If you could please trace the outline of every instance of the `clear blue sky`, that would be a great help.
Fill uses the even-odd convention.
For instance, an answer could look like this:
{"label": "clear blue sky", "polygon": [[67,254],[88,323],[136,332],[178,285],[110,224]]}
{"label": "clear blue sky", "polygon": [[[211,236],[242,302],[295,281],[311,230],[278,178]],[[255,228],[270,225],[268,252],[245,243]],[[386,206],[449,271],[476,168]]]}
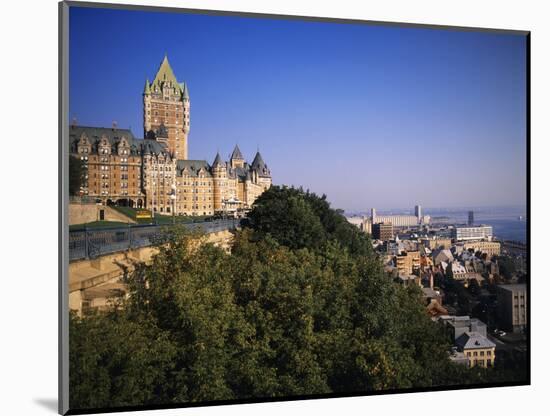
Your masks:
{"label": "clear blue sky", "polygon": [[301,185],[320,194],[326,193],[333,206],[350,210],[409,207],[417,203],[430,207],[492,206],[525,204],[526,197],[526,166],[525,37],[518,35],[481,33],[344,24],[84,8],[70,8],[70,118],[76,117],[80,125],[109,126],[115,119],[120,127],[131,127],[135,136],[143,138],[142,95],[145,78],[153,78],[166,52],[178,80],[188,82],[191,100],[190,158],[213,160],[217,150],[227,158],[236,142],[250,162],[258,146],[277,184]]}

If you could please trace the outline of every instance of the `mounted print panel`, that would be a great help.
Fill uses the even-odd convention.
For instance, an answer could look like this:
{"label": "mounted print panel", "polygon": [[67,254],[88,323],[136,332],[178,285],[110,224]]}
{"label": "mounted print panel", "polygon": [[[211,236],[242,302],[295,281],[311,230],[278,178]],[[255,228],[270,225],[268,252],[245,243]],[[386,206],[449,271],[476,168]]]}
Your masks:
{"label": "mounted print panel", "polygon": [[60,114],[62,200],[60,234],[60,413],[69,414],[183,407],[530,384],[529,357],[529,32],[192,10],[64,2],[60,4],[61,101]]}

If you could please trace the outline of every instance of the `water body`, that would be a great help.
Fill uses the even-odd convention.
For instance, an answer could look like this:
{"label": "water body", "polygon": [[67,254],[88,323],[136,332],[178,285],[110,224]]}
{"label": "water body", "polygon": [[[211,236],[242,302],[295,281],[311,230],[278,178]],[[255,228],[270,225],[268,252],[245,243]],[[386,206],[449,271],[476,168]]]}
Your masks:
{"label": "water body", "polygon": [[[517,208],[486,208],[482,209],[473,209],[474,213],[474,225],[478,225],[485,224],[493,227],[493,235],[498,238],[504,240],[510,240],[523,242],[527,242],[527,225],[525,209]],[[464,224],[467,223],[468,214],[468,210],[462,210],[458,211],[452,210],[434,210],[433,213],[427,213],[433,216],[444,216],[448,218],[445,222],[450,223]],[[522,219],[518,219],[521,215]]]}
{"label": "water body", "polygon": [[516,218],[512,219],[489,219],[483,220],[483,224],[491,225],[493,228],[493,232],[494,236],[498,238],[503,240],[507,240],[520,241],[525,243],[527,240],[526,234],[527,232],[527,221],[520,221]]}

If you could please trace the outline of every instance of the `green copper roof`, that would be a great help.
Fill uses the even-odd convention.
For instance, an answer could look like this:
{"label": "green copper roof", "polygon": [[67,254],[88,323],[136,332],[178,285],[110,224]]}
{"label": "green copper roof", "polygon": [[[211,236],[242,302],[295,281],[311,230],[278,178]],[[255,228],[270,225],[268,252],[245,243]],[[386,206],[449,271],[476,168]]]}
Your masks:
{"label": "green copper roof", "polygon": [[147,78],[144,89],[144,94],[150,94],[150,84],[148,79]]}
{"label": "green copper roof", "polygon": [[164,82],[171,82],[173,86],[179,86],[179,84],[168,61],[167,56],[165,56],[163,60],[152,84],[158,86],[159,90]]}
{"label": "green copper roof", "polygon": [[185,98],[189,99],[189,94],[187,84],[184,82],[180,84],[180,88],[182,89],[182,97]]}

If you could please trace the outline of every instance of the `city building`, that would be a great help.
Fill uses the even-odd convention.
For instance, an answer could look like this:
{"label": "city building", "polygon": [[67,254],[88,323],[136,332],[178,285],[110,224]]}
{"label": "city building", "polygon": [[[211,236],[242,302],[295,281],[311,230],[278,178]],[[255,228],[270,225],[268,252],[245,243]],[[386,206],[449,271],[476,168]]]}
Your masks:
{"label": "city building", "polygon": [[450,334],[451,340],[455,341],[461,336],[465,333],[470,332],[474,332],[479,334],[483,336],[487,336],[487,328],[485,323],[476,318],[471,318],[468,316],[441,316],[439,321],[445,324]]}
{"label": "city building", "polygon": [[510,285],[501,285],[497,287],[497,299],[499,307],[498,312],[499,321],[502,328],[515,332],[521,332],[527,327],[527,292],[525,284],[512,284]]}
{"label": "city building", "polygon": [[493,233],[492,226],[482,225],[478,226],[473,226],[469,227],[465,226],[458,226],[452,229],[452,237],[455,241],[478,240],[482,240],[484,239],[491,240]]}
{"label": "city building", "polygon": [[501,243],[494,241],[484,241],[475,241],[467,242],[463,243],[463,249],[468,250],[472,249],[476,252],[480,252],[486,254],[490,258],[494,256],[499,256],[501,253]]}
{"label": "city building", "polygon": [[416,216],[419,223],[422,221],[422,209],[421,205],[416,205],[415,208],[415,216]]}
{"label": "city building", "polygon": [[391,240],[393,237],[393,227],[392,223],[377,223],[372,225],[372,234],[374,239],[376,239],[384,241]]}
{"label": "city building", "polygon": [[372,222],[369,220],[363,220],[361,227],[362,231],[368,234],[372,234]]}
{"label": "city building", "polygon": [[346,217],[347,221],[352,224],[361,229],[363,225],[364,219],[362,216],[353,216],[349,217]]}
{"label": "city building", "polygon": [[437,266],[443,262],[448,263],[453,261],[454,257],[451,251],[447,249],[437,249],[432,252],[433,265]]}
{"label": "city building", "polygon": [[395,257],[396,266],[398,271],[399,276],[404,275],[410,275],[414,272],[420,269],[420,251],[409,251],[407,252],[402,252]]}
{"label": "city building", "polygon": [[444,307],[442,306],[441,302],[434,298],[430,298],[426,295],[422,297],[427,303],[426,307],[426,311],[428,315],[432,318],[436,318],[443,315],[448,315],[448,310]]}
{"label": "city building", "polygon": [[165,56],[152,83],[146,80],[143,95],[143,118],[144,124],[143,137],[164,144],[171,156],[175,159],[188,160],[188,136],[190,129],[190,97],[186,82],[179,83],[174,74],[166,56]]}
{"label": "city building", "polygon": [[421,279],[419,276],[413,275],[400,275],[394,280],[398,283],[405,287],[417,285],[416,286],[422,287]]}
{"label": "city building", "polygon": [[486,336],[476,332],[466,332],[456,339],[455,344],[460,352],[463,352],[469,360],[469,367],[479,366],[485,368],[494,366],[496,344],[487,339]]}
{"label": "city building", "polygon": [[416,216],[410,215],[377,215],[375,220],[379,223],[391,223],[395,227],[415,227],[420,223]]}
{"label": "city building", "polygon": [[481,274],[474,271],[468,271],[464,264],[457,261],[453,261],[448,264],[444,262],[440,263],[444,273],[450,263],[452,275],[453,280],[464,281],[467,287],[469,280],[477,280],[478,284],[482,284],[484,280]]}
{"label": "city building", "polygon": [[442,238],[434,237],[432,238],[424,238],[420,239],[420,243],[425,247],[431,249],[429,250],[440,249],[450,249],[452,244],[451,239],[449,238]]}
{"label": "city building", "polygon": [[474,224],[474,211],[469,211],[468,214],[468,226],[473,226]]}
{"label": "city building", "polygon": [[84,172],[80,195],[98,200],[105,205],[122,205],[139,208],[146,208],[158,214],[199,215],[211,215],[217,213],[234,213],[239,210],[249,209],[257,197],[272,185],[271,173],[258,150],[251,164],[247,163],[239,148],[235,147],[229,160],[224,162],[218,152],[211,165],[205,160],[188,160],[188,137],[190,129],[190,97],[187,83],[178,83],[166,56],[162,62],[153,82],[146,81],[143,93],[143,125],[144,138],[135,138],[129,129],[119,129],[115,124],[110,128],[77,126],[74,122],[69,128],[70,154],[82,160]]}
{"label": "city building", "polygon": [[452,362],[469,367],[470,363],[470,361],[464,352],[458,351],[458,347],[452,347],[451,351],[450,352],[450,357],[449,357]]}
{"label": "city building", "polygon": [[365,229],[372,228],[373,225],[379,223],[391,223],[396,228],[416,227],[420,224],[428,224],[430,220],[430,216],[422,216],[422,210],[420,204],[415,207],[415,215],[378,215],[375,208],[371,208],[371,213],[370,217],[365,218],[363,228]]}

